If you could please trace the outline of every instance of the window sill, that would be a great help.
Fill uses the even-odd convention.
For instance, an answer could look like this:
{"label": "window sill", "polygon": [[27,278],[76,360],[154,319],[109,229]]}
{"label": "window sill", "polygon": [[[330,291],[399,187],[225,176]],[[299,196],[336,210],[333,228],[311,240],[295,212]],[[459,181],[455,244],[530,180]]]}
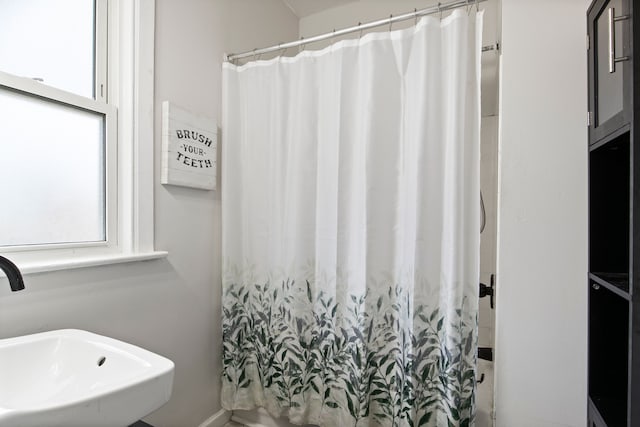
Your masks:
{"label": "window sill", "polygon": [[[29,262],[15,262],[23,275],[56,271],[108,265],[160,259],[164,258],[168,256],[168,252],[164,251],[151,251],[133,254],[116,254],[93,256],[67,258],[69,259],[62,258],[47,260],[41,260]],[[0,270],[0,278],[5,276]]]}

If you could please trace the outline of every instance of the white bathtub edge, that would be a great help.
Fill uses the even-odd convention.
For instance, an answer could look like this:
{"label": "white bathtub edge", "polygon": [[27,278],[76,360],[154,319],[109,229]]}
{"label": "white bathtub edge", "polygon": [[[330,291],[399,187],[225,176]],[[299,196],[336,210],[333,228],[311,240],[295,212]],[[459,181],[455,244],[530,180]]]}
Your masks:
{"label": "white bathtub edge", "polygon": [[210,417],[201,424],[200,423],[199,427],[223,427],[232,417],[231,412],[223,409],[217,412]]}

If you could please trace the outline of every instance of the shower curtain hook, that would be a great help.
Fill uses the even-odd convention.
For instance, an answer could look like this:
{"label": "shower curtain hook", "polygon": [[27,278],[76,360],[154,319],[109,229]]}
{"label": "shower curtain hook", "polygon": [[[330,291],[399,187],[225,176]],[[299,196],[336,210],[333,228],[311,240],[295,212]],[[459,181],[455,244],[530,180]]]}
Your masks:
{"label": "shower curtain hook", "polygon": [[393,16],[391,13],[389,19],[390,19],[389,24],[389,32],[393,31],[392,30],[392,20]]}
{"label": "shower curtain hook", "polygon": [[479,10],[479,1],[477,0],[475,0],[476,12],[480,11]]}
{"label": "shower curtain hook", "polygon": [[[305,50],[306,44],[307,43],[303,43],[299,45],[298,49],[298,53],[299,53]],[[302,35],[300,38],[300,41],[303,41],[304,39],[304,38]]]}
{"label": "shower curtain hook", "polygon": [[281,47],[283,43],[282,42],[278,44],[278,48],[281,49],[280,55],[279,55],[280,57],[284,55],[286,53],[287,49],[287,47],[281,48],[283,47]]}
{"label": "shower curtain hook", "polygon": [[438,2],[437,7],[439,15],[440,22],[442,19],[442,13],[441,4],[442,3]]}
{"label": "shower curtain hook", "polygon": [[253,53],[253,60],[256,61],[257,53],[256,55],[257,48],[254,48]]}
{"label": "shower curtain hook", "polygon": [[359,33],[359,38],[361,39],[362,37],[363,31],[361,27],[362,23],[360,22],[358,22],[358,27],[360,28]]}
{"label": "shower curtain hook", "polygon": [[418,19],[417,8],[414,8],[414,17],[415,21],[414,24],[416,27],[418,23]]}

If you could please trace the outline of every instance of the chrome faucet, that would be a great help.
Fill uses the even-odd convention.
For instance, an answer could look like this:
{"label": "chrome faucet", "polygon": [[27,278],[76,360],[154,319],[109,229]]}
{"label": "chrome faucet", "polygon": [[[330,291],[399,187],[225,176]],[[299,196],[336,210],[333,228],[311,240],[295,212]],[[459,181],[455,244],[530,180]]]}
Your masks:
{"label": "chrome faucet", "polygon": [[6,275],[9,281],[10,287],[12,291],[19,291],[25,288],[22,275],[20,271],[16,265],[5,257],[0,256],[0,268]]}

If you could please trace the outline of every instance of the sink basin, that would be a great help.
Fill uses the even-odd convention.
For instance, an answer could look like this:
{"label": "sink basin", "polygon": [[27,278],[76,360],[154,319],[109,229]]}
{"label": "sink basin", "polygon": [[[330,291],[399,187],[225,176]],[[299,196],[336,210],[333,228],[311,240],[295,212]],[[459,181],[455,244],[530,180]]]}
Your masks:
{"label": "sink basin", "polygon": [[167,402],[171,394],[174,368],[173,362],[161,356],[127,343],[85,331],[69,329],[52,331],[0,340],[0,427],[125,427],[145,416]]}

